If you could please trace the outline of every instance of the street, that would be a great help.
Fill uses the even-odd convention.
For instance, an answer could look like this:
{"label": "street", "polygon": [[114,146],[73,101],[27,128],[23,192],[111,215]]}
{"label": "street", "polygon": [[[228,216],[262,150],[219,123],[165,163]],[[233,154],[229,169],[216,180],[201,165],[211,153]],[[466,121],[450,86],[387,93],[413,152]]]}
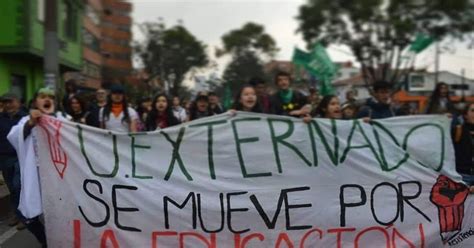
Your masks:
{"label": "street", "polygon": [[[8,226],[8,220],[12,213],[8,209],[2,208],[0,220],[0,248],[20,248],[25,247],[32,248],[41,247],[32,234],[26,229],[18,231],[15,226],[12,227]],[[7,188],[5,184],[0,186],[0,203],[3,207],[8,205],[8,197],[9,193]]]}

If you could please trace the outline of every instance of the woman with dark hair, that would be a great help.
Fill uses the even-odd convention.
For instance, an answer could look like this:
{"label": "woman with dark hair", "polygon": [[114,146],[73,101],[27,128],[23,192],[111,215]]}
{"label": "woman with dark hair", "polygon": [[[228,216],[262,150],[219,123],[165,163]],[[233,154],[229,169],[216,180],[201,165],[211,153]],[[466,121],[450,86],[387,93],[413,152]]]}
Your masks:
{"label": "woman with dark hair", "polygon": [[318,106],[315,110],[313,115],[317,117],[323,118],[336,119],[341,119],[342,117],[341,108],[339,100],[337,96],[333,95],[328,95],[323,97]]}
{"label": "woman with dark hair", "polygon": [[147,131],[153,131],[157,129],[162,129],[176,125],[180,124],[180,121],[174,116],[170,101],[165,94],[161,93],[154,97],[152,104],[152,108],[145,122]]}
{"label": "woman with dark hair", "polygon": [[124,88],[120,85],[113,85],[110,90],[110,94],[106,105],[100,109],[99,116],[100,124],[101,128],[114,131],[125,132],[137,132],[137,122],[139,118],[138,115],[134,109],[129,107],[124,93]]}
{"label": "woman with dark hair", "polygon": [[467,183],[470,187],[471,193],[474,193],[474,103],[469,103],[466,107],[463,112],[462,120],[462,124],[455,126],[452,135],[454,146],[456,162],[456,170],[461,174],[463,181]]}
{"label": "woman with dark hair", "polygon": [[232,108],[233,110],[251,112],[258,113],[262,113],[262,109],[258,101],[257,100],[257,93],[255,89],[252,85],[244,85],[235,96],[234,101]]}
{"label": "woman with dark hair", "polygon": [[454,114],[455,112],[455,108],[453,103],[451,102],[449,92],[449,88],[447,84],[443,82],[439,82],[436,86],[430,98],[429,98],[426,110],[426,114]]}
{"label": "woman with dark hair", "polygon": [[189,112],[190,112],[189,117],[190,121],[205,117],[212,116],[213,114],[211,110],[209,108],[209,100],[207,95],[203,95],[201,94],[196,97],[195,101],[191,104]]}
{"label": "woman with dark hair", "polygon": [[149,97],[144,97],[137,101],[136,110],[139,117],[139,119],[137,122],[137,130],[140,131],[145,131],[146,127],[145,123],[147,119],[148,115],[152,108],[152,99]]}
{"label": "woman with dark hair", "polygon": [[74,79],[70,79],[65,82],[65,93],[62,100],[62,106],[60,107],[64,108],[64,111],[68,113],[72,110],[69,107],[69,101],[72,97],[76,95],[77,91],[77,85],[75,80]]}
{"label": "woman with dark hair", "polygon": [[68,106],[69,112],[68,114],[72,117],[72,121],[79,123],[84,124],[90,125],[91,122],[90,117],[90,112],[86,110],[85,102],[77,96],[76,95],[71,97],[68,101]]}

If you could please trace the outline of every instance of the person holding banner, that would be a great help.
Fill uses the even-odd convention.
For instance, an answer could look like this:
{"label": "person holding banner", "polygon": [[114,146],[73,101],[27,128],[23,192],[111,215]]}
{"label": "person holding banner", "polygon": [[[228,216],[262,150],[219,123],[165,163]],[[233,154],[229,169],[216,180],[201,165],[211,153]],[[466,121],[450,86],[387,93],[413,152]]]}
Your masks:
{"label": "person holding banner", "polygon": [[104,107],[100,109],[99,115],[99,119],[101,128],[114,131],[125,132],[137,132],[137,122],[139,117],[136,111],[132,108],[128,107],[128,103],[126,99],[125,92],[123,86],[116,84],[111,87],[110,91],[111,93],[108,99],[107,103]]}
{"label": "person holding banner", "polygon": [[283,72],[278,72],[275,77],[275,83],[278,87],[278,91],[273,95],[271,97],[271,113],[274,114],[279,115],[294,116],[298,117],[307,115],[311,111],[311,107],[307,102],[307,98],[301,93],[290,88],[291,82],[291,78],[289,73]]}
{"label": "person holding banner", "polygon": [[326,95],[328,96],[324,96],[317,108],[316,108],[314,112],[314,116],[322,118],[335,119],[341,119],[342,115],[340,103],[338,97],[334,95]]}
{"label": "person holding banner", "polygon": [[396,116],[396,112],[391,105],[391,97],[390,93],[391,89],[391,85],[387,82],[383,81],[376,81],[373,86],[373,98],[369,98],[366,102],[365,105],[360,108],[357,118],[362,118],[379,119],[392,117]]}
{"label": "person holding banner", "polygon": [[233,110],[239,111],[243,111],[257,113],[262,113],[262,109],[258,101],[257,97],[257,93],[255,89],[252,85],[244,85],[235,96],[234,103],[232,109]]}
{"label": "person holding banner", "polygon": [[467,183],[470,187],[470,192],[474,194],[474,103],[469,103],[466,107],[463,112],[463,124],[455,126],[452,136],[454,140],[454,144],[456,163],[456,170],[462,175],[463,181]]}
{"label": "person holding banner", "polygon": [[35,153],[35,143],[34,138],[37,124],[38,124],[42,115],[49,115],[61,119],[70,119],[70,117],[61,112],[56,112],[56,100],[54,90],[47,88],[41,88],[35,95],[32,102],[32,108],[29,115],[24,117],[12,128],[7,137],[9,141],[16,150],[19,160],[21,179],[21,184],[20,199],[18,208],[26,219],[25,223],[29,231],[33,233],[42,246],[46,248],[46,237],[43,225],[39,218],[43,211],[42,207],[41,194],[37,164]]}
{"label": "person holding banner", "polygon": [[211,116],[214,114],[210,109],[209,104],[209,98],[206,94],[198,93],[194,102],[191,104],[189,112],[189,119],[190,121],[206,117]]}
{"label": "person holding banner", "polygon": [[169,100],[165,94],[162,93],[155,96],[152,104],[152,108],[146,119],[145,123],[147,131],[153,131],[159,129],[163,129],[172,126],[180,124],[180,122],[175,116],[172,109],[171,104]]}

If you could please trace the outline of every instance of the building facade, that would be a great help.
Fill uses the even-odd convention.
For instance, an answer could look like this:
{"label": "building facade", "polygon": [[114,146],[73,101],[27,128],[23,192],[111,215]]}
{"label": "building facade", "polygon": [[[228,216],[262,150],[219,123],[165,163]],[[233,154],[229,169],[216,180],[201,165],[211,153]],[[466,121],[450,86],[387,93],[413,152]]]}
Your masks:
{"label": "building facade", "polygon": [[[16,93],[26,100],[31,98],[35,90],[43,85],[44,72],[43,67],[44,39],[45,5],[45,0],[30,1],[22,0],[7,0],[2,2],[2,8],[0,12],[0,95],[5,92],[12,91]],[[59,58],[60,74],[70,71],[77,71],[81,69],[82,63],[82,55],[81,18],[83,10],[83,2],[80,0],[58,0],[58,27],[57,31],[60,45]]]}
{"label": "building facade", "polygon": [[128,2],[116,0],[102,0],[103,7],[102,32],[101,50],[104,58],[101,72],[102,72],[103,83],[123,83],[131,80],[132,68],[132,53],[131,42],[132,36],[131,29],[132,21],[131,17],[132,5]]}
{"label": "building facade", "polygon": [[82,33],[83,41],[83,56],[84,62],[80,73],[72,73],[65,77],[75,79],[78,86],[84,89],[96,89],[102,87],[108,87],[108,84],[115,83],[121,83],[133,81],[132,76],[132,66],[131,57],[132,49],[130,44],[132,39],[131,30],[132,21],[130,16],[132,9],[131,3],[118,0],[84,0],[86,4],[84,10]]}

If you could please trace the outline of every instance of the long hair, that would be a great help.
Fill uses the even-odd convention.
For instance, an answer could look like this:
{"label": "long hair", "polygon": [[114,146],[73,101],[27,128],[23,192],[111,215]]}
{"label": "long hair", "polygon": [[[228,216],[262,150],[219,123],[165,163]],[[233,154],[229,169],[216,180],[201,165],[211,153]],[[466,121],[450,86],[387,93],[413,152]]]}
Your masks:
{"label": "long hair", "polygon": [[[121,103],[123,107],[123,117],[121,121],[127,123],[129,126],[131,122],[131,120],[130,115],[128,109],[128,103],[125,94],[123,94],[123,99]],[[111,94],[109,94],[107,98],[107,102],[105,106],[104,107],[103,114],[103,118],[104,122],[108,120],[111,112],[112,104]]]}
{"label": "long hair", "polygon": [[[245,84],[247,85],[243,85],[235,96],[232,108],[236,110],[243,110],[243,106],[241,102],[240,103],[240,99],[242,95],[243,90],[246,88],[251,88],[255,90],[254,86],[253,86],[249,84]],[[258,100],[258,98],[257,96],[256,102],[254,106],[251,110],[251,112],[258,113],[262,113],[262,109]]]}
{"label": "long hair", "polygon": [[332,99],[336,97],[335,95],[328,95],[324,96],[317,107],[314,112],[314,115],[320,117],[325,117],[327,113],[328,106]]}
{"label": "long hair", "polygon": [[152,107],[152,109],[149,113],[146,120],[145,125],[146,123],[146,128],[148,131],[152,131],[156,129],[158,126],[158,122],[157,124],[156,120],[159,115],[159,113],[156,107],[157,102],[160,97],[164,97],[165,98],[167,102],[167,106],[165,110],[165,113],[167,120],[168,127],[180,124],[180,121],[175,117],[173,113],[170,99],[163,93],[160,93],[153,98]]}
{"label": "long hair", "polygon": [[[447,84],[443,82],[438,82],[440,83],[437,83],[435,88],[432,94],[429,99],[427,109],[427,113],[431,113],[438,104],[441,97],[441,88],[442,86],[449,87],[448,84]],[[449,90],[448,90],[446,98],[448,102],[448,105],[451,105],[450,95]]]}
{"label": "long hair", "polygon": [[207,115],[205,116],[211,116],[210,103],[209,105],[208,97],[204,95],[200,95],[198,94],[195,99],[191,104],[191,105],[189,109],[189,113],[190,119],[191,121],[197,119],[198,117],[198,113],[197,102],[200,100],[205,100],[208,102]]}
{"label": "long hair", "polygon": [[70,112],[67,114],[73,115],[71,114],[75,114],[72,111],[72,100],[75,99],[79,104],[81,108],[81,113],[84,113],[86,111],[87,107],[85,101],[84,102],[83,98],[79,97],[76,95],[75,95],[68,99],[68,108]]}
{"label": "long hair", "polygon": [[149,97],[143,97],[137,101],[136,110],[138,114],[141,121],[145,121],[144,117],[143,119],[145,113],[148,111],[142,107],[143,102],[151,101],[153,100]]}

